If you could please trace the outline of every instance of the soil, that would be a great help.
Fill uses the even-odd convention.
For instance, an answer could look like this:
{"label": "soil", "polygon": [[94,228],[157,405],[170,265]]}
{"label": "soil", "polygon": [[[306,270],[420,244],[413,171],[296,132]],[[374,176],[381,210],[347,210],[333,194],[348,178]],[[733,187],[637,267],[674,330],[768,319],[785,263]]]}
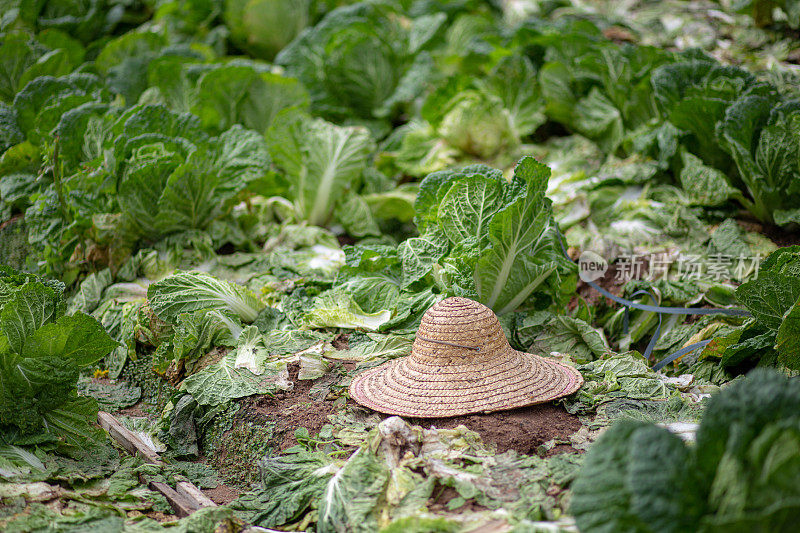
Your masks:
{"label": "soil", "polygon": [[236,499],[241,494],[240,490],[221,483],[218,486],[212,489],[202,489],[202,492],[216,503],[220,505],[225,505]]}
{"label": "soil", "polygon": [[231,243],[226,243],[216,250],[217,255],[230,255],[236,252],[236,247]]}
{"label": "soil", "polygon": [[[265,453],[280,453],[297,444],[295,429],[306,428],[310,435],[315,435],[329,422],[328,416],[344,406],[342,401],[314,401],[310,395],[314,381],[298,380],[299,364],[291,364],[288,369],[291,381],[295,384],[293,390],[270,396],[249,397],[240,401],[241,407],[234,423],[248,429],[241,435],[246,441],[239,445],[236,439],[228,443],[227,437],[235,430],[230,430],[224,435],[210,463],[219,474],[222,481],[239,489],[258,479],[256,460]],[[568,414],[560,405],[542,404],[497,413],[468,415],[459,417],[435,419],[406,419],[411,423],[425,427],[448,429],[463,425],[479,434],[485,443],[500,453],[513,449],[522,454],[535,454],[538,446],[553,439],[565,441],[582,426],[577,417]],[[208,493],[212,499],[234,497],[236,489],[229,486]],[[576,451],[568,446],[559,446],[549,451],[548,455]],[[248,439],[258,439],[259,445],[254,448]],[[358,406],[353,400],[347,400],[347,405]],[[252,456],[244,457],[250,451]]]}
{"label": "soil", "polygon": [[[496,453],[502,453],[511,449],[524,454],[535,454],[538,446],[552,439],[566,439],[582,427],[578,417],[570,414],[561,406],[554,404],[540,404],[511,410],[487,414],[476,414],[450,418],[428,419],[408,419],[411,423],[425,427],[433,427],[441,429],[451,429],[462,424],[479,434],[485,443],[496,446]],[[570,451],[569,447],[558,451]]]}
{"label": "soil", "polygon": [[[463,424],[469,429],[478,433],[487,444],[495,446],[498,454],[513,449],[520,453],[533,454],[538,446],[552,439],[566,439],[581,427],[580,420],[556,404],[540,404],[507,411],[485,414],[477,414],[446,418],[428,419],[406,418],[410,423],[426,427],[434,427],[442,429],[451,429]],[[277,424],[275,444],[280,452],[296,444],[294,430],[303,426],[314,436],[328,421],[328,415],[334,413],[341,404],[326,400],[319,402],[312,400],[309,393],[314,381],[296,379],[299,365],[293,364],[289,366],[290,378],[294,383],[294,390],[280,393],[273,397],[266,396],[251,398],[244,401],[243,410],[263,421],[274,420]],[[348,400],[349,405],[358,406],[353,400]],[[555,453],[568,450],[559,448]]]}
{"label": "soil", "polygon": [[315,381],[297,379],[299,368],[299,364],[291,364],[288,368],[291,380],[294,384],[293,390],[279,393],[274,396],[262,396],[251,399],[245,407],[279,423],[276,431],[283,434],[276,441],[279,450],[282,451],[297,444],[294,433],[295,429],[302,427],[307,428],[311,435],[318,433],[324,425],[328,423],[327,416],[335,411],[333,401],[324,400],[317,402],[310,397],[309,392]]}
{"label": "soil", "polygon": [[636,36],[627,29],[619,26],[612,26],[603,30],[603,35],[608,39],[618,44],[629,43],[637,42]]}
{"label": "soil", "polygon": [[306,428],[310,435],[316,435],[328,421],[327,416],[342,404],[327,400],[314,401],[310,395],[314,380],[298,380],[299,364],[289,364],[289,378],[295,384],[291,391],[278,393],[274,396],[253,396],[238,400],[240,407],[233,420],[233,426],[219,437],[212,455],[204,461],[215,469],[222,481],[239,489],[243,489],[259,479],[258,462],[263,456],[278,454],[297,444],[295,429]]}
{"label": "soil", "polygon": [[10,218],[6,221],[0,222],[0,231],[11,225],[18,220],[22,218],[23,214],[15,214]]}
{"label": "soil", "polygon": [[343,234],[341,235],[337,235],[336,237],[338,242],[340,246],[345,246],[352,245],[356,244],[357,241],[358,240],[349,235]]}
{"label": "soil", "polygon": [[782,247],[796,245],[800,245],[800,232],[790,232],[775,226],[767,225],[754,221],[748,221],[738,220],[739,224],[744,230],[748,231],[761,233],[774,242],[777,246]]}
{"label": "soil", "polygon": [[334,338],[331,342],[332,346],[338,350],[349,350],[349,345],[350,333],[340,333],[334,337]]}
{"label": "soil", "polygon": [[122,415],[130,417],[140,417],[153,418],[150,416],[143,410],[143,402],[141,401],[136,404],[132,406],[122,409],[118,410],[113,413],[115,415]]}
{"label": "soil", "polygon": [[[607,306],[616,305],[609,299],[605,297],[596,290],[583,281],[579,279],[577,286],[577,294],[572,297],[568,308],[572,310],[578,305],[579,297],[586,301],[590,306],[594,306],[604,300]],[[608,269],[603,277],[595,281],[600,286],[616,296],[621,296],[623,292],[623,288],[626,283],[623,279],[618,279],[617,274],[618,266],[615,262],[608,265]],[[643,275],[647,271],[643,269],[642,271]]]}
{"label": "soil", "polygon": [[[151,510],[144,513],[143,514],[149,518],[153,519],[160,523],[176,521],[179,518],[175,515],[171,514],[166,514],[160,511]],[[133,518],[135,516],[140,513],[136,512],[132,512],[134,513],[129,513],[129,517]]]}
{"label": "soil", "polygon": [[481,505],[471,498],[467,500],[460,506],[452,510],[448,508],[447,504],[452,500],[459,496],[458,492],[453,488],[437,484],[433,490],[432,496],[429,501],[428,510],[433,513],[454,511],[459,513],[464,512],[479,512],[489,509]]}

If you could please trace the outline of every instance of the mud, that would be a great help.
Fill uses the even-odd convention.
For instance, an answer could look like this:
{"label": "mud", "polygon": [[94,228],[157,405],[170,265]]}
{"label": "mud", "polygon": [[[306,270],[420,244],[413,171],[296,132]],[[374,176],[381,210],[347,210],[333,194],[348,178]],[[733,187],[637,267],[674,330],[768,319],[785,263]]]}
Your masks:
{"label": "mud", "polygon": [[[582,427],[577,417],[569,414],[563,407],[553,404],[540,404],[512,410],[486,414],[478,414],[447,418],[427,419],[406,418],[410,423],[426,427],[449,429],[463,424],[469,429],[478,433],[487,444],[496,447],[497,454],[513,449],[520,453],[533,454],[538,446],[552,439],[564,439]],[[340,405],[328,400],[316,402],[308,395],[314,382],[297,380],[298,366],[290,365],[290,378],[294,383],[294,390],[273,396],[252,399],[248,408],[277,423],[275,434],[275,443],[280,452],[298,443],[294,434],[295,429],[305,427],[312,436],[329,422],[327,417],[338,409]],[[355,401],[349,400],[348,404],[356,406]]]}
{"label": "mud", "polygon": [[340,333],[333,339],[331,343],[333,347],[339,350],[349,350],[349,345],[350,333]]}
{"label": "mud", "polygon": [[132,417],[143,417],[152,419],[154,417],[148,413],[144,410],[145,404],[141,401],[132,406],[121,409],[114,411],[113,415],[122,415]]}
{"label": "mud", "polygon": [[[457,417],[433,419],[407,419],[412,423],[425,427],[433,427],[441,429],[450,429],[462,424],[479,434],[485,443],[495,446],[498,454],[512,449],[522,454],[535,454],[538,446],[552,439],[566,439],[581,427],[579,419],[565,411],[563,407],[553,404],[541,404],[496,413],[468,415]],[[570,451],[565,449],[560,451]]]}
{"label": "mud", "polygon": [[429,501],[428,510],[433,513],[454,511],[457,512],[478,512],[489,509],[481,505],[473,498],[468,499],[460,506],[450,509],[449,502],[454,499],[460,496],[458,492],[453,488],[444,486],[437,483],[433,490],[431,497]]}
{"label": "mud", "polygon": [[[596,290],[583,281],[579,279],[576,294],[572,298],[569,304],[569,310],[575,309],[579,301],[578,295],[591,306],[597,305],[603,303],[608,306],[616,305],[609,299],[605,297]],[[621,296],[626,282],[617,278],[617,263],[610,263],[604,276],[596,281],[597,284],[616,296]]]}
{"label": "mud", "polygon": [[219,484],[218,486],[212,489],[202,489],[202,492],[216,503],[220,505],[225,505],[236,499],[241,493],[238,489],[223,484]]}
{"label": "mud", "polygon": [[739,220],[739,226],[746,231],[755,232],[760,233],[768,238],[779,247],[785,247],[800,244],[800,230],[791,231],[775,226],[763,224],[755,221]]}
{"label": "mud", "polygon": [[289,368],[290,379],[294,384],[293,390],[279,393],[274,396],[263,396],[250,399],[245,407],[277,423],[275,430],[275,443],[280,452],[297,444],[294,432],[297,428],[305,427],[311,436],[318,433],[325,424],[329,423],[327,416],[335,411],[334,401],[325,400],[321,401],[314,401],[309,394],[314,380],[298,380],[299,365],[293,363]]}

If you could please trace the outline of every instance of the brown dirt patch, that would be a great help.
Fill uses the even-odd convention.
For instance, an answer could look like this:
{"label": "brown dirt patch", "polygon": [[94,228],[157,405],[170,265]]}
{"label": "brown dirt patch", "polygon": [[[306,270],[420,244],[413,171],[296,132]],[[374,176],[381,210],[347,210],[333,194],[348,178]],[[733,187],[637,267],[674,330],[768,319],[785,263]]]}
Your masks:
{"label": "brown dirt patch", "polygon": [[[607,306],[611,306],[616,305],[613,301],[607,298],[583,281],[579,279],[578,281],[576,295],[573,296],[569,304],[569,310],[573,310],[577,305],[579,300],[578,295],[585,300],[588,305],[593,306],[600,304],[602,302]],[[610,263],[604,276],[596,281],[597,284],[616,296],[621,296],[623,292],[623,288],[626,283],[626,281],[617,278],[618,265],[615,263]],[[645,273],[644,268],[641,272]]]}
{"label": "brown dirt patch", "polygon": [[606,38],[619,44],[626,43],[633,43],[637,41],[636,36],[628,29],[618,26],[612,26],[603,30],[603,34]]}
{"label": "brown dirt patch", "polygon": [[489,509],[481,505],[471,498],[467,500],[461,505],[453,509],[448,508],[449,501],[459,497],[459,493],[453,488],[441,485],[437,483],[433,490],[432,496],[429,501],[428,510],[432,513],[453,511],[460,512],[479,512]]}
{"label": "brown dirt patch", "polygon": [[138,403],[132,406],[118,410],[111,414],[118,415],[122,415],[130,417],[139,417],[152,418],[143,409],[143,402],[139,401]]}
{"label": "brown dirt patch", "polygon": [[772,226],[753,221],[739,220],[738,223],[744,230],[748,231],[761,233],[774,242],[778,247],[785,247],[795,245],[800,245],[800,232],[796,231],[788,231],[776,226]]}
{"label": "brown dirt patch", "polygon": [[575,449],[572,445],[568,444],[557,444],[541,456],[546,457],[550,457],[566,453],[577,454],[582,454],[586,451]]}
{"label": "brown dirt patch", "polygon": [[553,404],[540,404],[521,408],[493,413],[468,415],[457,417],[433,419],[408,419],[411,423],[427,427],[435,427],[441,429],[450,429],[462,424],[479,434],[485,443],[495,445],[497,453],[502,453],[511,449],[524,454],[534,454],[538,446],[552,439],[566,439],[582,427],[578,417],[569,414],[563,407]]}
{"label": "brown dirt patch", "polygon": [[[498,454],[513,449],[520,453],[533,454],[538,446],[552,439],[567,439],[581,427],[580,420],[556,404],[539,404],[507,411],[485,414],[476,414],[457,417],[430,419],[406,418],[410,423],[426,427],[450,429],[462,424],[479,434],[485,443],[495,446]],[[339,406],[332,401],[316,402],[308,395],[314,381],[297,380],[298,366],[293,364],[289,366],[290,378],[294,383],[294,389],[271,397],[265,396],[246,400],[245,410],[265,420],[274,420],[277,424],[275,441],[279,452],[297,444],[294,433],[297,428],[306,428],[311,435],[317,434],[328,421],[328,415],[334,413]],[[352,399],[347,404],[357,405]]]}
{"label": "brown dirt patch", "polygon": [[297,444],[295,429],[306,428],[311,436],[317,433],[328,423],[327,417],[341,404],[330,400],[314,401],[310,395],[314,381],[298,380],[299,364],[289,364],[289,378],[294,384],[293,390],[278,393],[274,396],[255,396],[244,398],[238,401],[240,408],[234,416],[232,427],[220,436],[211,455],[206,462],[214,468],[223,482],[234,487],[241,489],[258,480],[258,461],[266,455],[278,454]]}
{"label": "brown dirt patch", "polygon": [[253,398],[245,407],[278,423],[276,431],[283,434],[276,439],[278,450],[282,451],[297,444],[294,433],[297,428],[303,427],[307,429],[311,435],[318,433],[323,426],[328,423],[327,416],[333,413],[335,409],[333,400],[314,401],[309,394],[314,380],[298,380],[299,364],[291,364],[288,368],[291,380],[294,384],[293,390],[279,393],[274,396],[265,396]]}
{"label": "brown dirt patch", "polygon": [[349,350],[349,343],[350,333],[340,333],[334,337],[334,338],[331,342],[332,346],[338,350]]}
{"label": "brown dirt patch", "polygon": [[23,217],[23,215],[21,214],[15,214],[10,218],[6,221],[0,222],[0,231],[11,225]]}
{"label": "brown dirt patch", "polygon": [[336,236],[338,242],[340,246],[351,246],[356,244],[357,240],[353,237],[349,235],[344,234]]}
{"label": "brown dirt patch", "polygon": [[216,503],[220,505],[224,505],[229,503],[237,498],[241,492],[235,488],[224,484],[219,484],[218,486],[212,489],[202,489],[202,492]]}
{"label": "brown dirt patch", "polygon": [[179,518],[173,514],[166,514],[160,511],[151,510],[144,513],[134,512],[127,515],[131,518],[143,514],[147,517],[152,519],[160,523],[176,521]]}
{"label": "brown dirt patch", "polygon": [[[290,380],[295,383],[293,390],[270,396],[251,397],[240,400],[241,407],[234,422],[236,429],[229,430],[222,438],[210,462],[226,483],[240,489],[258,478],[256,462],[265,453],[280,453],[297,444],[295,429],[304,428],[313,436],[329,423],[328,416],[343,407],[343,402],[330,400],[314,401],[310,394],[314,381],[298,380],[299,365],[292,363],[289,367]],[[462,424],[482,437],[483,441],[500,453],[512,449],[524,454],[535,454],[538,446],[552,439],[565,441],[582,426],[577,417],[568,414],[561,406],[553,404],[541,404],[497,413],[469,415],[451,418],[429,419],[406,418],[410,423],[426,427],[450,429]],[[551,450],[551,454],[572,451],[568,445],[565,449]],[[357,406],[350,398],[346,404]],[[251,450],[254,446],[258,449],[256,454]]]}

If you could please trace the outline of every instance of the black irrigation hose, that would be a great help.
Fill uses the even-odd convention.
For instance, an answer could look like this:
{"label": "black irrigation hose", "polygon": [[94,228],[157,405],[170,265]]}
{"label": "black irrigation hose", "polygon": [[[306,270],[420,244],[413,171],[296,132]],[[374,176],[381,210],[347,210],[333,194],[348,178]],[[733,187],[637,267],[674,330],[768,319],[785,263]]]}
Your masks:
{"label": "black irrigation hose", "polygon": [[[643,355],[648,360],[661,333],[662,321],[662,316],[659,312],[657,315],[658,319],[658,324],[655,333],[648,344]],[[631,296],[632,299],[638,295],[649,295],[653,302],[657,302],[657,298],[653,292],[649,290],[640,290],[633,293]],[[629,307],[625,307],[623,332],[627,334],[629,330],[629,319],[630,309]]]}
{"label": "black irrigation hose", "polygon": [[[661,334],[662,314],[683,315],[707,315],[718,314],[732,316],[752,316],[749,311],[742,309],[726,309],[718,308],[714,309],[698,308],[672,307],[640,304],[624,298],[617,297],[599,285],[591,281],[586,281],[588,285],[606,297],[626,307],[625,326],[627,330],[629,308],[658,313],[659,322],[655,332],[647,346],[643,355],[648,360]],[[653,366],[653,370],[658,371],[671,362],[686,354],[709,344],[712,340],[704,340],[687,346],[669,355],[658,362]],[[557,223],[551,218],[562,253],[568,259],[574,262],[569,256],[563,242],[563,238]],[[641,290],[634,293],[631,297],[641,294],[649,294],[655,303],[656,297],[649,291]]]}

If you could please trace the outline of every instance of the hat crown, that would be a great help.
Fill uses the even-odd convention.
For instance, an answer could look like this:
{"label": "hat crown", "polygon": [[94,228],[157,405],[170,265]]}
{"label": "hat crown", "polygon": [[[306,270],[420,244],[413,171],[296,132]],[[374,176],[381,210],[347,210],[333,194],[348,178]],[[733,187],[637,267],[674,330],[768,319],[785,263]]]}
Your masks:
{"label": "hat crown", "polygon": [[411,353],[413,359],[436,365],[445,365],[456,362],[463,362],[466,358],[473,362],[506,356],[511,348],[496,316],[491,309],[480,303],[464,297],[450,297],[435,304],[423,315]]}

